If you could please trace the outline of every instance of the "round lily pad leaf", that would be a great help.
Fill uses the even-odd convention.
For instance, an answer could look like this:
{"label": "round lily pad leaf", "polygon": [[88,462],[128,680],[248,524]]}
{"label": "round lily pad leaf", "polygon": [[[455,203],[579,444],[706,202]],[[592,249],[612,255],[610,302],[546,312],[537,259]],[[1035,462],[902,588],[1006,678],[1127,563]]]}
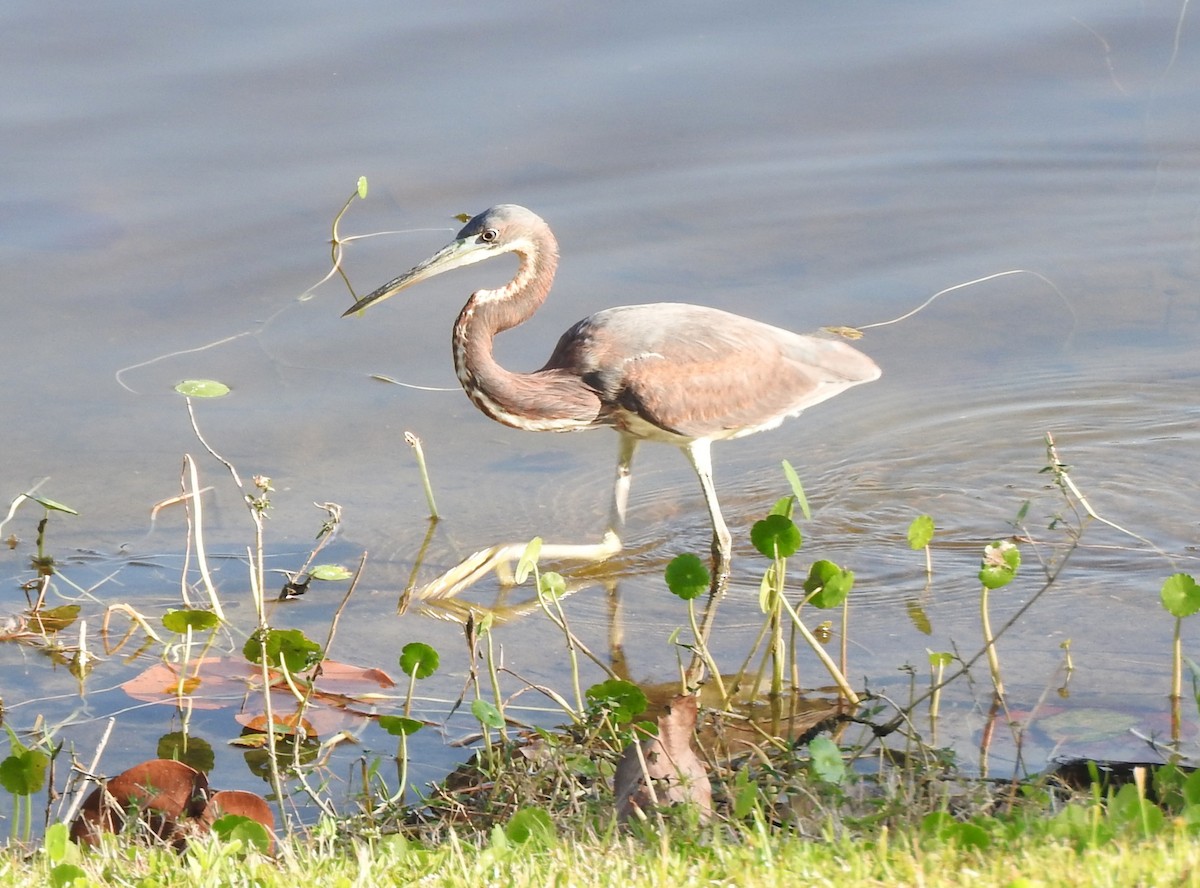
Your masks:
{"label": "round lily pad leaf", "polygon": [[405,673],[418,679],[427,678],[435,673],[439,664],[439,656],[436,650],[428,644],[417,642],[410,642],[403,647],[399,662],[401,668]]}
{"label": "round lily pad leaf", "polygon": [[710,574],[698,556],[688,553],[674,557],[667,566],[665,573],[665,580],[670,591],[679,598],[686,601],[694,599],[710,587]]}
{"label": "round lily pad leaf", "polygon": [[788,517],[777,514],[771,514],[764,519],[755,523],[751,529],[751,540],[757,551],[769,558],[789,558],[800,548],[802,537],[799,528]]}
{"label": "round lily pad leaf", "polygon": [[1194,614],[1200,610],[1200,586],[1191,575],[1179,573],[1168,578],[1163,584],[1160,595],[1163,607],[1175,617],[1182,618]]}
{"label": "round lily pad leaf", "polygon": [[194,609],[180,609],[167,612],[161,619],[165,628],[172,632],[185,634],[190,627],[193,632],[205,631],[215,628],[219,622],[219,618],[211,611]]}
{"label": "round lily pad leaf", "polygon": [[417,719],[401,716],[385,715],[378,718],[379,726],[393,736],[411,735],[423,727],[423,723]]}
{"label": "round lily pad leaf", "polygon": [[213,380],[184,380],[175,386],[175,391],[186,396],[202,398],[218,398],[229,394],[230,388],[223,383]]}
{"label": "round lily pad leaf", "polygon": [[353,572],[341,565],[335,564],[323,564],[315,567],[311,570],[309,575],[313,579],[325,581],[340,581],[349,579],[353,576]]}

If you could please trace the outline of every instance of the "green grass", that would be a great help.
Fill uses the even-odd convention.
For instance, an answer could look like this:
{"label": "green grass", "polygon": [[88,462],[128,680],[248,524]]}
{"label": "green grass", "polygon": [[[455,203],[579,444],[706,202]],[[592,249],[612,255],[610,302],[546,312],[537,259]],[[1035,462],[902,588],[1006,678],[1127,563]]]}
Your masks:
{"label": "green grass", "polygon": [[[607,836],[516,845],[497,838],[479,848],[453,837],[434,848],[419,848],[397,840],[341,842],[327,837],[292,846],[277,860],[241,852],[237,843],[202,842],[182,857],[166,849],[129,849],[113,845],[78,856],[74,864],[85,873],[86,884],[145,886],[300,886],[479,885],[554,885],[593,886],[724,884],[748,885],[1099,885],[1200,885],[1200,844],[1180,825],[1152,840],[1118,839],[1081,851],[1069,842],[1045,834],[1019,836],[982,850],[939,841],[914,840],[911,835],[883,835],[877,842],[817,841],[777,832],[752,831],[734,842],[717,829],[694,841],[642,839],[617,831]],[[0,861],[0,886],[55,885],[48,857],[42,852],[25,861],[11,850]]]}

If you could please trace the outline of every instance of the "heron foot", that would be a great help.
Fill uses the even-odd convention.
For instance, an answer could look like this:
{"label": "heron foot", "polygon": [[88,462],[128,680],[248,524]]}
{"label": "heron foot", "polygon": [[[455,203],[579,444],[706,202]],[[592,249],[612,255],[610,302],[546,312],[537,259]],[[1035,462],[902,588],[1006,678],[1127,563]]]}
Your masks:
{"label": "heron foot", "polygon": [[[457,596],[494,571],[505,584],[513,582],[513,566],[522,556],[528,547],[528,542],[497,544],[476,552],[431,582],[416,591],[415,598],[419,600],[430,600]],[[616,532],[609,531],[598,544],[543,544],[539,557],[539,561],[571,561],[594,563],[605,561],[621,551],[622,544]]]}

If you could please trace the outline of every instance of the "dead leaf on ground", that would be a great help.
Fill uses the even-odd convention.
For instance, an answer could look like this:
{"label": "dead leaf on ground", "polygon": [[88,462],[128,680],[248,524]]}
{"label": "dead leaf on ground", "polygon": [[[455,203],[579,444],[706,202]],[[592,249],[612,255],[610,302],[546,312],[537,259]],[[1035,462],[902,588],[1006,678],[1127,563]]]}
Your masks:
{"label": "dead leaf on ground", "polygon": [[275,820],[270,808],[262,797],[246,791],[230,790],[210,794],[206,775],[189,766],[173,760],[155,759],[138,764],[93,790],[81,806],[79,814],[71,826],[71,838],[79,844],[96,845],[104,834],[120,832],[136,823],[156,838],[182,851],[190,838],[208,833],[216,820],[227,814],[243,816],[259,823],[266,829],[269,842],[268,851],[273,848]]}
{"label": "dead leaf on ground", "polygon": [[71,838],[77,842],[90,845],[96,844],[102,834],[123,831],[130,816],[141,822],[158,838],[175,843],[180,842],[179,825],[182,819],[200,816],[207,803],[208,781],[204,774],[180,762],[161,759],[155,759],[136,765],[92,791],[82,805],[78,816],[71,827]]}
{"label": "dead leaf on ground", "polygon": [[669,702],[666,713],[658,718],[659,735],[627,746],[617,767],[614,779],[614,794],[619,819],[623,821],[651,810],[655,807],[689,803],[696,805],[704,823],[712,816],[712,788],[707,772],[692,745],[697,721],[697,701],[694,695],[679,695]]}

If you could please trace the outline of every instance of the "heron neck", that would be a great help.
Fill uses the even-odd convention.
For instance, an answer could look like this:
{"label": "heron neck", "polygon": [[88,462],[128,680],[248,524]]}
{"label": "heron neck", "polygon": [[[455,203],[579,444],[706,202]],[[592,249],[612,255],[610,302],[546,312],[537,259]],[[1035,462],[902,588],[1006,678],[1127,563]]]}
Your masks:
{"label": "heron neck", "polygon": [[557,266],[557,245],[547,232],[547,237],[516,251],[521,260],[517,273],[509,284],[499,289],[476,291],[467,302],[454,325],[452,345],[456,374],[465,392],[480,410],[493,419],[512,427],[541,430],[563,430],[589,425],[601,409],[596,395],[574,375],[544,369],[535,373],[514,373],[500,366],[494,359],[493,344],[495,335],[523,323],[533,315],[547,297]]}

